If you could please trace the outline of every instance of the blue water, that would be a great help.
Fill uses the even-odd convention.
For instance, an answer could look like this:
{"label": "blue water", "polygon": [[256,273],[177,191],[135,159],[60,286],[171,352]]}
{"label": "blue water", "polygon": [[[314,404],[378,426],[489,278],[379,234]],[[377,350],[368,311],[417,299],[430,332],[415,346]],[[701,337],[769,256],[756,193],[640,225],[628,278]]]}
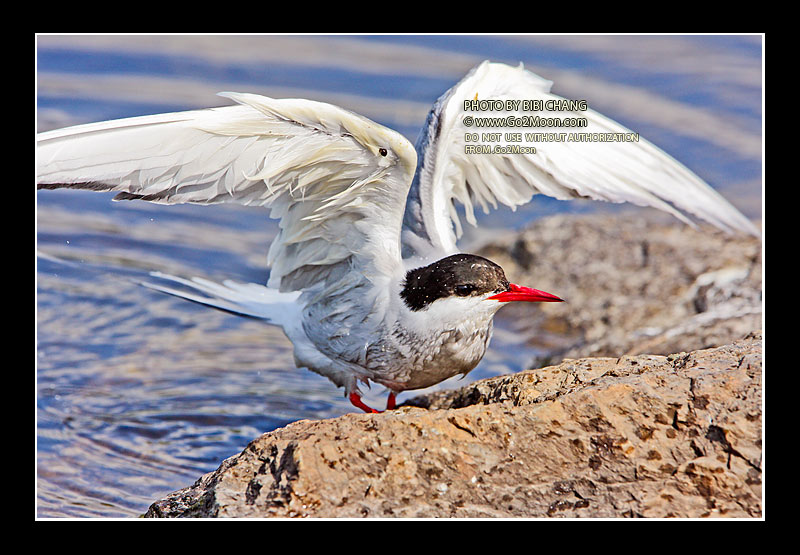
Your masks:
{"label": "blue water", "polygon": [[[151,291],[134,284],[154,269],[178,275],[260,282],[267,280],[266,253],[277,228],[263,210],[233,206],[160,206],[136,202],[111,203],[113,195],[75,191],[37,192],[37,517],[133,517],[168,492],[189,485],[260,434],[301,418],[328,418],[354,410],[340,391],[322,377],[294,367],[289,342],[274,328]],[[78,123],[226,104],[213,93],[229,89],[277,96],[283,94],[335,102],[403,132],[413,142],[432,102],[474,65],[487,58],[525,66],[555,81],[553,91],[565,97],[588,99],[590,106],[635,130],[689,166],[752,218],[761,217],[762,46],[760,37],[693,36],[553,37],[470,36],[290,37],[38,37],[37,44],[37,115],[39,131]],[[455,387],[474,379],[523,369],[538,351],[500,312],[490,354],[466,380],[445,382],[441,387]],[[518,211],[501,210],[480,218],[484,229],[517,229],[549,212],[594,210],[596,203],[539,200]],[[374,387],[366,401],[380,407],[386,400],[381,387]]]}

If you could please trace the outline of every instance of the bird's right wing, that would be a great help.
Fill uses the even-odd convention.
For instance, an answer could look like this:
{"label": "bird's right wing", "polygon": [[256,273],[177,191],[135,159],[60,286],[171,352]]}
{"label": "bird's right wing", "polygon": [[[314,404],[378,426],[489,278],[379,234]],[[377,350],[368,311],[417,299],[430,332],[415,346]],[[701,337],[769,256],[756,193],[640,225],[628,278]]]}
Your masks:
{"label": "bird's right wing", "polygon": [[[629,142],[611,142],[596,139],[633,134],[621,125],[590,109],[555,111],[514,108],[495,112],[465,111],[465,101],[504,101],[529,101],[532,107],[566,100],[549,92],[552,83],[524,69],[487,61],[478,66],[436,101],[417,143],[419,169],[411,189],[404,219],[403,257],[439,257],[457,252],[456,241],[461,234],[461,226],[455,205],[456,201],[464,206],[467,220],[475,226],[473,207],[480,206],[486,211],[501,204],[514,208],[530,201],[534,194],[542,194],[562,200],[581,197],[612,202],[629,202],[642,206],[651,206],[671,213],[689,224],[684,212],[697,216],[725,230],[739,230],[758,235],[754,225],[701,179],[673,158],[642,138]],[[472,153],[465,139],[466,135],[509,131],[525,134],[535,132],[583,134],[591,140],[581,141],[535,139],[536,152]],[[498,116],[493,122],[511,115],[524,124],[523,116],[536,116],[547,118],[585,118],[586,127],[512,127],[498,124],[488,127],[466,126],[465,117]]]}
{"label": "bird's right wing", "polygon": [[236,106],[142,117],[72,127],[39,134],[37,148],[37,182],[40,189],[67,187],[119,192],[115,199],[139,199],[159,203],[233,203],[269,206],[271,216],[280,220],[280,232],[268,251],[271,270],[269,285],[282,291],[299,291],[318,285],[317,291],[342,278],[353,267],[369,280],[384,278],[400,266],[399,237],[403,207],[416,164],[415,150],[403,136],[358,115],[325,103],[294,99],[278,100],[250,94],[225,93],[240,105]]}

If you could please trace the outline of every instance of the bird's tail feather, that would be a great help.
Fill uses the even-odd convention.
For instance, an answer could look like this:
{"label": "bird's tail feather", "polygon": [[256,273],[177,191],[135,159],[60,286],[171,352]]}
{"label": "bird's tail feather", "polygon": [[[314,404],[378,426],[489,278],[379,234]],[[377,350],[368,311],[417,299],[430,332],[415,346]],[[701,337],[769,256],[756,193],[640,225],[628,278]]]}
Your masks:
{"label": "bird's tail feather", "polygon": [[275,325],[283,325],[290,316],[299,292],[283,293],[260,284],[250,283],[240,283],[229,280],[219,283],[197,277],[186,279],[159,272],[150,272],[151,277],[164,281],[173,283],[173,287],[151,282],[139,282],[145,287],[239,315],[266,320]]}

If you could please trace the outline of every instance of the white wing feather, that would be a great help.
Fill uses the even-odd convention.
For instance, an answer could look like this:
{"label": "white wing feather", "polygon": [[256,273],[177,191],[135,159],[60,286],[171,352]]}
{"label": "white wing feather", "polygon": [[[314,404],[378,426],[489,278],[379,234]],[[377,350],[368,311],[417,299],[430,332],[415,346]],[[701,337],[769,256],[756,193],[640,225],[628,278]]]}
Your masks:
{"label": "white wing feather", "polygon": [[393,131],[343,109],[323,103],[294,99],[277,100],[255,95],[226,93],[238,106],[134,118],[75,127],[39,134],[37,149],[38,184],[40,188],[74,187],[119,192],[116,199],[141,199],[164,204],[230,202],[271,207],[271,216],[280,219],[280,232],[270,248],[269,257],[272,266],[269,285],[284,291],[301,290],[341,275],[343,266],[357,266],[368,279],[391,275],[400,264],[399,238],[403,206],[416,162],[414,150],[405,138]]}
{"label": "white wing feather", "polygon": [[[280,219],[280,232],[268,254],[272,267],[269,285],[284,291],[301,290],[326,281],[319,291],[330,290],[354,265],[370,282],[388,277],[401,267],[399,230],[402,217],[402,259],[436,258],[456,252],[462,226],[454,202],[463,204],[468,222],[475,224],[474,207],[479,204],[484,211],[501,203],[512,208],[529,202],[535,193],[566,200],[579,197],[657,207],[691,224],[682,211],[693,214],[721,228],[759,234],[753,224],[687,168],[645,140],[634,142],[539,142],[536,154],[466,154],[464,132],[484,130],[463,127],[464,99],[561,100],[549,92],[552,83],[522,68],[484,62],[436,101],[416,146],[419,159],[403,136],[350,112],[324,103],[295,99],[276,100],[249,94],[223,94],[242,105],[105,122],[39,134],[37,153],[40,188],[64,186],[119,191],[118,199],[141,199],[168,204],[233,202],[271,207],[271,216]],[[589,125],[574,130],[583,133],[629,133],[627,129],[592,110],[537,114],[543,117],[584,117]],[[536,132],[565,130],[535,128]]]}
{"label": "white wing feather", "polygon": [[[525,132],[630,133],[628,129],[592,110],[545,112],[506,111],[502,113],[464,112],[464,100],[562,100],[549,92],[552,83],[524,69],[485,61],[440,98],[434,106],[417,144],[419,168],[411,190],[404,220],[403,255],[429,258],[457,252],[456,241],[461,235],[461,224],[453,202],[458,200],[464,207],[467,220],[475,225],[474,206],[479,204],[484,211],[501,203],[512,208],[529,202],[534,194],[542,194],[564,200],[579,197],[615,202],[629,202],[666,211],[691,224],[682,211],[695,215],[726,231],[737,230],[759,235],[754,225],[701,179],[673,158],[642,138],[635,142],[537,142],[535,154],[465,154],[465,132]],[[463,126],[465,116],[527,116],[587,118],[588,126],[577,128],[521,128],[489,129]]]}

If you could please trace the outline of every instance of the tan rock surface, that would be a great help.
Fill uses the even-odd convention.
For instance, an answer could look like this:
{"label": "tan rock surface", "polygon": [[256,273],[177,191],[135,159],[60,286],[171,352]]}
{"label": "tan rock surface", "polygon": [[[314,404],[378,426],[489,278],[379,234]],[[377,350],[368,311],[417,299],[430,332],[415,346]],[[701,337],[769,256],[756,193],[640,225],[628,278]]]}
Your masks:
{"label": "tan rock surface", "polygon": [[538,220],[519,234],[487,244],[478,252],[501,265],[511,281],[551,292],[565,299],[566,303],[547,303],[534,312],[521,303],[504,308],[501,314],[518,325],[520,331],[549,353],[530,367],[556,363],[564,357],[617,356],[625,354],[666,354],[723,345],[762,327],[762,247],[760,238],[728,234],[706,227],[696,229],[670,221],[663,223],[657,216],[649,219],[598,214],[581,216],[557,215]]}
{"label": "tan rock surface", "polygon": [[757,517],[762,514],[761,337],[757,332],[728,346],[667,356],[646,355],[564,361],[559,365],[476,382],[461,390],[417,399],[439,410],[408,407],[380,414],[350,414],[324,421],[299,421],[255,439],[246,449],[191,486],[153,504],[145,516],[310,517]]}

